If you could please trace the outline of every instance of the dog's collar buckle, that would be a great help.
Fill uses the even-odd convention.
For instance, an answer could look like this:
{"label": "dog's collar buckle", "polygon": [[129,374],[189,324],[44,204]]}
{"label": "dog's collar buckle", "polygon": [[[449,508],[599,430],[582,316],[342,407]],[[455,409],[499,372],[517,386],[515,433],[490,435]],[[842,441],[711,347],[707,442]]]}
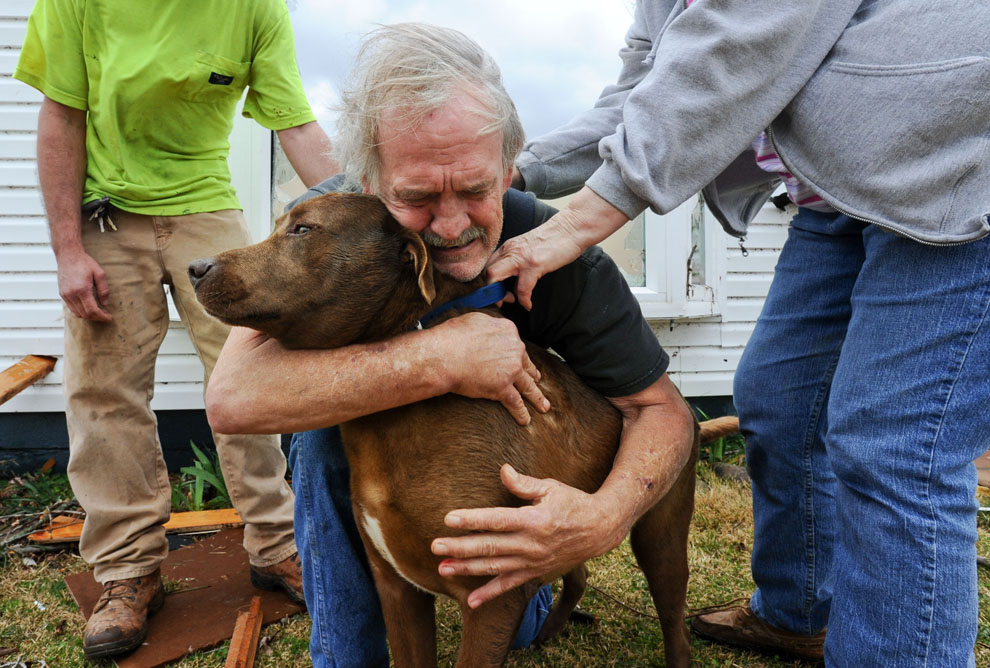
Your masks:
{"label": "dog's collar buckle", "polygon": [[426,326],[441,314],[453,308],[474,308],[479,309],[495,304],[504,298],[508,292],[504,282],[496,282],[485,286],[465,296],[450,301],[434,309],[422,317],[419,322],[421,326]]}

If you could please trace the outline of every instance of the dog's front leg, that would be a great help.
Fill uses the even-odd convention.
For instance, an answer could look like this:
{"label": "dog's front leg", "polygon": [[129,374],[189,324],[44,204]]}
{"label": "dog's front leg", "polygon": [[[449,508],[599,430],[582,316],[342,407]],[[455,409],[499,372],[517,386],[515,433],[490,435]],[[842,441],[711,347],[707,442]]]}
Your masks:
{"label": "dog's front leg", "polygon": [[666,666],[670,668],[688,668],[691,660],[690,652],[691,640],[684,619],[689,572],[687,553],[688,537],[694,502],[696,453],[685,466],[674,485],[666,495],[636,523],[631,532],[631,546],[638,563],[647,580],[663,631]]}
{"label": "dog's front leg", "polygon": [[529,601],[539,588],[539,583],[532,582],[507,592],[473,610],[468,607],[465,601],[461,603],[463,626],[461,644],[455,668],[501,668],[504,664],[512,642],[517,633],[526,607]]}
{"label": "dog's front leg", "polygon": [[415,587],[404,579],[371,548],[368,555],[375,583],[379,596],[385,621],[388,641],[396,668],[437,668],[435,613],[435,596]]}

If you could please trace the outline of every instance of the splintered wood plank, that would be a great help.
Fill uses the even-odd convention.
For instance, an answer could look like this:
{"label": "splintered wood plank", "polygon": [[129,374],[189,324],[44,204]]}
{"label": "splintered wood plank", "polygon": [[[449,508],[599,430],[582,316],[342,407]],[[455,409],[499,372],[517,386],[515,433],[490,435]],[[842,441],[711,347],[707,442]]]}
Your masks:
{"label": "splintered wood plank", "polygon": [[48,356],[28,355],[0,373],[0,404],[2,404],[23,390],[47,375],[52,371],[56,362],[56,358]]}
{"label": "splintered wood plank", "polygon": [[990,489],[990,449],[974,461],[978,472],[978,485],[986,489]]}
{"label": "splintered wood plank", "polygon": [[[164,526],[167,533],[175,533],[216,530],[243,526],[243,522],[236,510],[230,509],[173,513]],[[56,516],[49,527],[29,535],[29,540],[41,543],[52,543],[75,542],[79,540],[84,522],[82,518],[67,516]]]}
{"label": "splintered wood plank", "polygon": [[224,668],[253,668],[260,634],[262,617],[260,596],[253,596],[248,610],[240,612],[237,618]]}

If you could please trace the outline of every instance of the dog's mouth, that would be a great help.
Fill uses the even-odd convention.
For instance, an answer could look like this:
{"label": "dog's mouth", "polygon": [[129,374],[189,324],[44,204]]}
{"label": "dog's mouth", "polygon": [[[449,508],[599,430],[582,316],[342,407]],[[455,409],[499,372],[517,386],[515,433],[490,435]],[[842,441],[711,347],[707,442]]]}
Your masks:
{"label": "dog's mouth", "polygon": [[258,329],[257,325],[280,320],[284,316],[280,310],[274,310],[270,311],[258,311],[252,312],[233,318],[223,318],[220,316],[215,316],[225,320],[228,324],[249,327]]}
{"label": "dog's mouth", "polygon": [[241,326],[256,329],[263,329],[261,325],[278,321],[284,316],[280,309],[264,310],[236,309],[232,303],[225,308],[218,308],[208,305],[204,305],[207,312],[214,317],[231,326]]}
{"label": "dog's mouth", "polygon": [[204,309],[208,314],[229,325],[260,329],[258,325],[279,320],[283,317],[282,309],[257,310],[253,309],[241,299],[234,298],[225,293],[212,291],[208,292],[197,290],[197,297]]}

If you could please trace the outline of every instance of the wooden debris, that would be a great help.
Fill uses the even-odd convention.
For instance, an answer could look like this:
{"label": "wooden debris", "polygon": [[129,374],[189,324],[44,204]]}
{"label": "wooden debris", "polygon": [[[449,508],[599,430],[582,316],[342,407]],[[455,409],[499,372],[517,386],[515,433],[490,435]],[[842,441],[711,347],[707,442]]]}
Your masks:
{"label": "wooden debris", "polygon": [[47,375],[53,370],[57,358],[48,356],[28,355],[21,360],[0,373],[0,404],[2,404],[23,390]]}
{"label": "wooden debris", "polygon": [[[221,510],[198,511],[174,513],[164,526],[167,533],[177,533],[216,530],[243,526],[243,522],[235,509],[223,509]],[[28,535],[29,540],[40,543],[61,543],[78,541],[83,527],[83,518],[60,515],[53,518],[50,527]]]}
{"label": "wooden debris", "polygon": [[984,489],[984,491],[990,490],[990,450],[989,450],[975,460],[978,476],[978,485]]}
{"label": "wooden debris", "polygon": [[261,606],[261,600],[260,596],[253,596],[248,611],[243,611],[238,615],[231,640],[226,662],[223,668],[253,668],[258,643],[262,621]]}

